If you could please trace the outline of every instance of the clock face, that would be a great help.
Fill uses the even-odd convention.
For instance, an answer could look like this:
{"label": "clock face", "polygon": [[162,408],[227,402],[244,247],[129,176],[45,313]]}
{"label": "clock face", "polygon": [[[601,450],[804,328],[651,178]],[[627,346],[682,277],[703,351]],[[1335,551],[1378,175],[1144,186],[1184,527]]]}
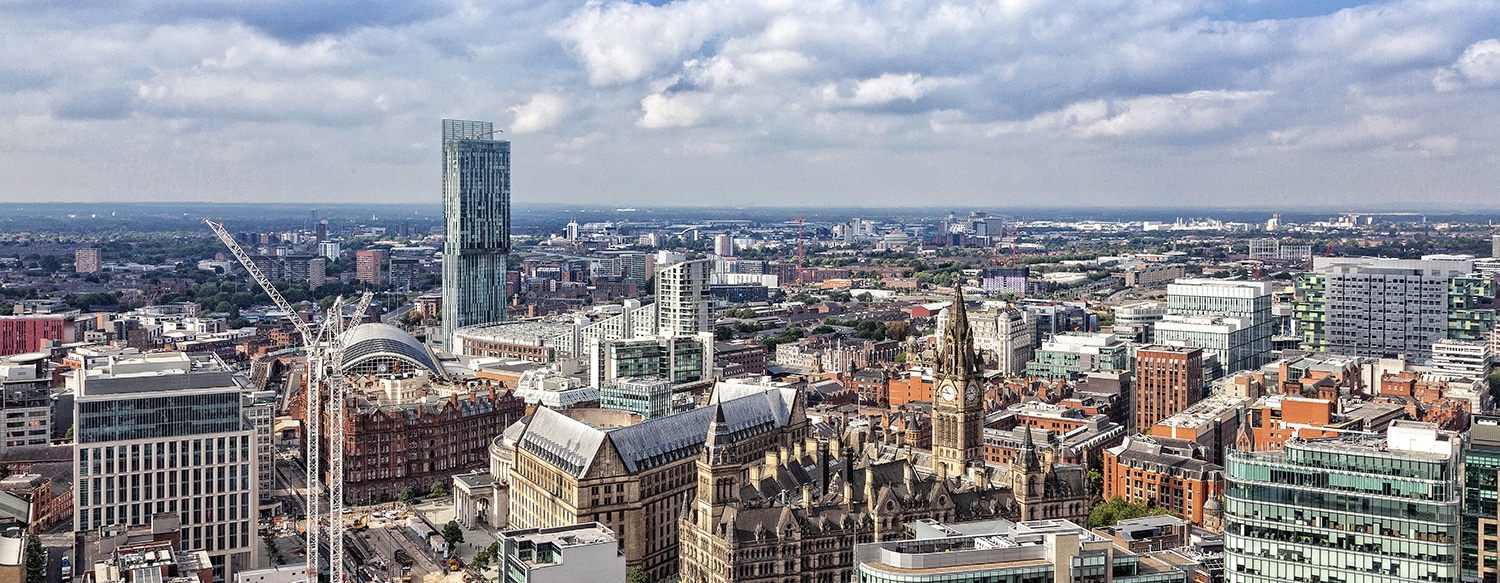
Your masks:
{"label": "clock face", "polygon": [[955,387],[949,383],[944,383],[940,388],[940,393],[944,400],[952,401],[957,397]]}
{"label": "clock face", "polygon": [[979,395],[979,390],[977,386],[973,385],[968,385],[966,393],[966,397],[968,402],[975,402]]}

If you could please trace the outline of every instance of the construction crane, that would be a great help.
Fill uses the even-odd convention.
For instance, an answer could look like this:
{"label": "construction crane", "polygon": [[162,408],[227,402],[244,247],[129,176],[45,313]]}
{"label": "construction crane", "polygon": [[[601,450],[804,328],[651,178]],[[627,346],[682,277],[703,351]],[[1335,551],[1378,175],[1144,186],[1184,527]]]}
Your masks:
{"label": "construction crane", "polygon": [[798,235],[798,243],[797,256],[798,260],[797,275],[797,282],[800,287],[804,283],[803,266],[803,235],[804,217],[800,215],[794,219],[797,223],[799,228]]}
{"label": "construction crane", "polygon": [[[343,583],[345,579],[342,508],[343,503],[346,391],[347,383],[340,371],[342,367],[344,331],[359,322],[351,319],[347,326],[343,315],[344,301],[342,296],[337,297],[316,329],[297,315],[296,311],[221,224],[205,218],[206,223],[277,306],[287,315],[301,336],[307,356],[307,386],[305,393],[306,451],[304,457],[306,468],[305,512],[307,520],[306,534],[307,580],[311,583],[318,583],[321,560],[321,520],[326,517],[328,521],[330,583]],[[322,482],[319,472],[321,461],[318,438],[321,434],[321,393],[325,385],[329,392],[329,483],[330,502],[327,514],[319,511]],[[357,306],[354,318],[362,318],[373,300],[373,293],[365,292]]]}

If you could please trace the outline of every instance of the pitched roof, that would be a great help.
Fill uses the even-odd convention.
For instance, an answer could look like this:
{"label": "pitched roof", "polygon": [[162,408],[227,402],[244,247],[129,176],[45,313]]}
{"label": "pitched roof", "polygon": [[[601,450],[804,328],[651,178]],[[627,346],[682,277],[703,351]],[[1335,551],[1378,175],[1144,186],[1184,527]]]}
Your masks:
{"label": "pitched roof", "polygon": [[[648,420],[632,425],[604,431],[540,406],[517,445],[575,476],[584,476],[605,439],[612,443],[630,475],[667,463],[697,455],[701,450],[716,407],[702,407],[686,412]],[[722,408],[733,442],[786,425],[790,417],[797,390],[745,385],[736,389],[720,391],[716,388],[715,403],[723,396]]]}

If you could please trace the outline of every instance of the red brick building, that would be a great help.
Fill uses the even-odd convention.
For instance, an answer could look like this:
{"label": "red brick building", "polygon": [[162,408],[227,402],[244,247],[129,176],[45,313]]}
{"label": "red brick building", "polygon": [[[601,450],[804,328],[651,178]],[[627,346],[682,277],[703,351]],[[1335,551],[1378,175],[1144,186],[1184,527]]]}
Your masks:
{"label": "red brick building", "polygon": [[[362,400],[350,410],[346,418],[345,489],[346,503],[365,505],[397,500],[402,490],[409,486],[418,494],[429,492],[434,482],[448,483],[453,475],[488,465],[488,447],[493,439],[524,414],[524,402],[507,391],[492,391],[445,398],[429,397],[415,403],[376,405]],[[328,459],[327,431],[331,423],[325,410],[323,426],[325,433],[320,441],[324,460]],[[305,408],[295,403],[291,410],[301,413]]]}
{"label": "red brick building", "polygon": [[1202,352],[1201,348],[1161,345],[1153,345],[1138,349],[1136,356],[1136,379],[1133,397],[1135,430],[1143,431],[1161,420],[1187,408],[1201,398],[1203,389],[1202,366]]}
{"label": "red brick building", "polygon": [[1104,499],[1108,500],[1118,497],[1132,503],[1153,503],[1170,509],[1178,516],[1202,526],[1204,515],[1204,503],[1218,497],[1224,486],[1224,468],[1204,460],[1201,446],[1186,440],[1136,435],[1125,439],[1121,445],[1105,450],[1103,464]]}

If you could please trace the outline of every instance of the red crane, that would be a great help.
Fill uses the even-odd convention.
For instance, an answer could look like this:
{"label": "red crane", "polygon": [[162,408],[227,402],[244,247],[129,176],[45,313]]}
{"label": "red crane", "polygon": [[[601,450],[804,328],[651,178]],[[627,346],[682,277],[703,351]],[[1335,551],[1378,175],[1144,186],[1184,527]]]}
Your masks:
{"label": "red crane", "polygon": [[803,235],[804,217],[800,215],[794,219],[797,223],[799,228],[798,233],[798,244],[797,255],[798,259],[797,276],[797,282],[800,287],[804,282],[803,265],[804,260]]}
{"label": "red crane", "polygon": [[1018,226],[1013,226],[1011,242],[1011,256],[1009,262],[1009,267],[1015,267],[1017,260],[1017,250]]}

